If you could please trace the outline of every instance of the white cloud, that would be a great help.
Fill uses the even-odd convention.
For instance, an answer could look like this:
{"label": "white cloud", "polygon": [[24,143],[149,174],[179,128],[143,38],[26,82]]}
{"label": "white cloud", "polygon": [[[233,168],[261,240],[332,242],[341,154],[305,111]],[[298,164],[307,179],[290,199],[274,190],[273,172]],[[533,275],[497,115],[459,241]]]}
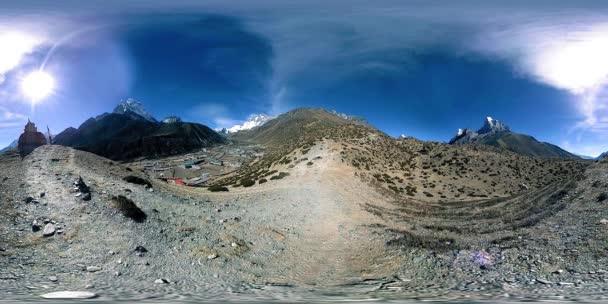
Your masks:
{"label": "white cloud", "polygon": [[[435,48],[445,50],[457,55],[502,59],[513,64],[514,72],[558,89],[567,91],[576,96],[576,106],[584,120],[572,127],[597,131],[603,118],[600,110],[607,105],[597,94],[608,82],[608,24],[605,17],[608,12],[608,6],[592,2],[583,4],[557,0],[548,2],[512,2],[476,1],[420,5],[395,1],[374,2],[370,4],[359,2],[349,10],[344,10],[339,1],[325,7],[316,1],[307,1],[300,13],[294,14],[288,9],[281,15],[272,15],[262,22],[250,22],[251,26],[271,39],[275,48],[274,75],[269,86],[271,111],[285,104],[287,88],[304,71],[315,71],[321,81],[330,82],[349,73],[371,68],[388,70],[416,63],[408,61],[408,57]],[[386,50],[399,50],[400,54],[394,65],[392,59],[383,55]],[[282,3],[270,0],[276,11],[280,11]],[[244,6],[242,15],[252,14]]]}
{"label": "white cloud", "polygon": [[226,114],[228,112],[228,108],[223,104],[217,103],[202,103],[195,107],[194,111],[198,116],[207,117],[217,116]]}
{"label": "white cloud", "polygon": [[229,128],[236,124],[243,122],[241,121],[230,118],[230,112],[227,106],[223,104],[217,103],[204,103],[200,104],[194,108],[192,112],[198,117],[209,120],[215,125],[210,127],[216,129]]}
{"label": "white cloud", "polygon": [[[283,112],[287,107],[288,92],[293,94],[290,79],[296,79],[303,70],[319,69],[318,76],[330,81],[357,69],[392,68],[385,61],[366,58],[367,54],[380,54],[384,50],[401,50],[399,57],[406,57],[409,50],[414,55],[425,48],[439,47],[454,53],[504,59],[512,63],[516,71],[539,82],[570,92],[577,97],[576,106],[584,118],[575,128],[597,133],[608,133],[608,123],[605,111],[607,104],[601,93],[607,82],[608,70],[608,24],[605,20],[608,13],[608,5],[600,1],[485,1],[481,0],[461,1],[412,1],[389,0],[383,1],[347,0],[326,1],[314,0],[297,2],[274,0],[267,0],[236,5],[231,1],[152,1],[128,3],[118,0],[107,0],[102,8],[86,1],[66,0],[61,5],[36,3],[29,1],[5,5],[3,9],[8,15],[21,16],[23,11],[44,10],[46,14],[57,20],[67,20],[69,15],[79,16],[94,9],[105,15],[155,12],[224,13],[243,17],[247,24],[270,39],[275,52],[274,75],[269,86],[269,113]],[[227,110],[220,105],[207,105],[200,108],[199,116],[214,117],[218,123],[225,123],[231,120]],[[17,58],[19,54],[27,51],[29,43],[24,43],[20,51],[9,50],[8,58]],[[349,59],[360,64],[352,64],[347,60],[335,64],[335,60]],[[39,24],[56,24],[45,20]],[[14,27],[14,20],[5,23]]]}
{"label": "white cloud", "polygon": [[18,113],[9,111],[8,109],[0,106],[0,121],[24,121],[28,118],[26,116]]}
{"label": "white cloud", "polygon": [[23,126],[26,124],[23,122],[10,122],[0,121],[0,129],[7,128],[13,128],[21,126]]}
{"label": "white cloud", "polygon": [[287,89],[284,85],[278,89],[271,92],[270,109],[270,113],[275,115],[278,114],[285,112],[288,106],[287,101]]}
{"label": "white cloud", "polygon": [[0,141],[10,142],[15,139],[19,132],[19,129],[23,128],[27,120],[26,116],[16,112],[12,111],[5,107],[0,106]]}
{"label": "white cloud", "polygon": [[580,12],[574,11],[569,14],[565,13],[561,14],[537,15],[538,20],[532,20],[533,16],[522,19],[513,19],[507,28],[491,28],[481,33],[473,47],[475,51],[491,56],[497,56],[512,61],[517,71],[537,81],[559,89],[566,90],[575,96],[576,106],[585,119],[573,127],[589,131],[597,131],[605,128],[600,128],[601,123],[605,118],[600,111],[607,106],[606,98],[599,98],[608,81],[608,23],[601,21]]}
{"label": "white cloud", "polygon": [[21,61],[23,56],[33,51],[36,46],[40,44],[40,39],[30,34],[11,31],[0,32],[0,45],[3,45],[0,49],[0,73],[2,75],[18,66]]}
{"label": "white cloud", "polygon": [[232,118],[220,117],[214,117],[213,119],[214,125],[215,123],[214,129],[230,128],[231,127],[235,125],[243,122],[243,121],[231,119]]}

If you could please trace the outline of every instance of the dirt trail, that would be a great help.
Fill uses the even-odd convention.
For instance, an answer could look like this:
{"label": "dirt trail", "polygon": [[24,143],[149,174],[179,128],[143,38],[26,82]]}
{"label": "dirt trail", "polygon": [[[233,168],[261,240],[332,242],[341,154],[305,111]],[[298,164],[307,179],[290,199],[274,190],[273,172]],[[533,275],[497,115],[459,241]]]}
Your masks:
{"label": "dirt trail", "polygon": [[301,220],[300,228],[302,234],[288,240],[286,245],[287,251],[273,262],[283,265],[283,268],[292,270],[287,273],[277,274],[277,278],[309,284],[318,284],[327,285],[351,283],[366,278],[375,278],[386,275],[386,269],[377,269],[380,257],[386,258],[383,241],[374,237],[365,226],[373,222],[373,218],[361,209],[360,204],[370,197],[357,191],[357,182],[349,183],[339,183],[351,179],[352,173],[336,164],[335,156],[326,152],[330,150],[326,144],[315,146],[308,154],[310,158],[321,156],[321,160],[316,160],[312,166],[301,163],[292,170],[293,179],[299,183],[288,191],[287,200],[295,204],[290,217],[294,221]]}
{"label": "dirt trail", "polygon": [[311,165],[301,162],[289,170],[290,176],[284,179],[249,188],[237,188],[225,193],[210,193],[205,190],[167,185],[171,190],[199,197],[206,197],[228,201],[237,200],[247,209],[247,218],[253,218],[253,224],[260,230],[270,232],[280,239],[281,250],[267,261],[263,261],[265,268],[263,273],[258,273],[261,279],[269,282],[326,286],[356,283],[366,279],[378,279],[392,276],[398,267],[395,256],[386,250],[384,237],[372,233],[368,226],[378,221],[372,214],[363,210],[362,205],[371,202],[378,203],[382,202],[382,197],[354,176],[354,171],[347,166],[342,165],[339,157],[331,142],[324,142],[312,148],[306,155],[314,163]]}

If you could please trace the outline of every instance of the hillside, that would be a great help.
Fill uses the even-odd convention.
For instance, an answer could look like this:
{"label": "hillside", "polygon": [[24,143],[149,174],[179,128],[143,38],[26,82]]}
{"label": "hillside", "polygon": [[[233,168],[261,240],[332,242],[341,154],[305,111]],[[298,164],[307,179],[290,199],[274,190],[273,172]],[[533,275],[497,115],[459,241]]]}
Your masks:
{"label": "hillside", "polygon": [[316,137],[324,130],[341,125],[353,124],[353,122],[323,109],[299,108],[292,111],[282,114],[260,126],[252,129],[238,132],[232,135],[233,139],[247,142],[251,142],[274,146],[275,147],[292,145]]}
{"label": "hillside", "polygon": [[[603,253],[608,246],[608,237],[602,231],[607,220],[605,182],[602,178],[608,163],[528,157],[491,146],[453,145],[420,141],[412,138],[394,139],[377,130],[321,110],[300,109],[277,118],[275,123],[250,130],[250,142],[259,143],[265,152],[235,172],[219,176],[212,183],[226,185],[228,192],[212,192],[207,188],[184,187],[161,181],[139,171],[139,162],[121,164],[87,152],[54,145],[42,146],[22,160],[16,153],[0,155],[0,203],[0,232],[6,236],[0,246],[0,276],[6,278],[4,289],[14,294],[38,295],[57,290],[90,290],[104,297],[133,297],[155,291],[171,294],[193,294],[236,291],[240,294],[255,294],[257,299],[273,299],[287,294],[314,297],[322,294],[345,291],[365,298],[391,296],[411,298],[432,294],[450,298],[468,297],[496,298],[508,293],[516,297],[558,294],[569,296],[593,296],[605,288],[605,273],[597,270],[608,261]],[[175,130],[156,129],[158,136]],[[48,286],[37,291],[24,286]],[[148,124],[135,123],[132,127],[145,128]],[[54,231],[45,237],[43,230]],[[109,115],[118,121],[124,117]]]}
{"label": "hillside", "polygon": [[[56,290],[90,290],[104,297],[135,297],[158,291],[171,294],[192,294],[233,291],[269,300],[284,295],[300,295],[312,299],[320,293],[348,291],[366,298],[392,296],[411,298],[432,294],[444,297],[480,297],[479,290],[484,290],[484,298],[502,297],[507,292],[515,297],[559,294],[570,297],[598,294],[606,285],[598,267],[607,263],[604,252],[608,244],[602,220],[608,218],[601,196],[606,186],[602,176],[608,164],[599,163],[564,176],[562,171],[554,171],[559,178],[551,182],[529,172],[531,189],[500,198],[468,197],[465,202],[430,198],[416,199],[389,193],[386,181],[370,180],[373,175],[352,162],[364,155],[377,158],[370,165],[370,171],[384,167],[392,175],[388,160],[380,161],[386,154],[412,149],[415,163],[434,160],[437,154],[452,151],[478,159],[492,156],[507,163],[500,155],[506,154],[520,171],[526,170],[522,156],[489,147],[460,147],[409,140],[389,140],[384,135],[357,125],[347,124],[336,127],[302,151],[296,147],[298,160],[272,166],[287,175],[248,187],[230,186],[230,192],[213,193],[203,188],[180,187],[153,179],[129,167],[89,153],[59,146],[41,146],[22,161],[17,154],[0,155],[0,201],[4,207],[0,213],[0,232],[6,236],[1,244],[0,275],[5,279],[3,288],[13,294],[37,295]],[[501,180],[491,172],[481,172],[484,166],[471,166],[471,173],[495,181]],[[153,188],[126,182],[130,175],[149,181]],[[91,200],[84,200],[81,186],[74,187],[80,176],[85,183]],[[557,168],[547,159],[530,169]],[[116,202],[121,194],[135,205],[126,208]],[[53,224],[54,234],[45,237],[41,234],[48,224]],[[429,187],[428,192],[438,196],[440,187]],[[442,175],[454,177],[447,168],[441,167]],[[45,289],[27,289],[23,286],[43,286]],[[134,210],[140,210],[143,215],[134,216]]]}
{"label": "hillside", "polygon": [[580,157],[564,150],[557,146],[549,143],[540,142],[533,137],[528,135],[512,132],[508,126],[495,119],[488,117],[481,128],[476,132],[469,129],[459,129],[457,135],[452,138],[449,143],[456,145],[467,144],[488,145],[508,150],[519,154],[536,157],[551,158],[574,159],[580,159]]}
{"label": "hillside", "polygon": [[486,137],[475,143],[489,145],[509,150],[519,154],[539,157],[552,158],[577,159],[580,157],[564,150],[557,146],[552,144],[537,141],[534,137],[527,135],[510,132],[506,132],[502,133],[497,133]]}
{"label": "hillside", "polygon": [[265,157],[251,164],[236,174],[216,183],[227,185],[238,185],[249,179],[257,180],[265,178],[269,173],[285,170],[302,162],[315,162],[307,154],[310,149],[319,143],[330,144],[341,156],[340,161],[357,169],[357,177],[385,191],[390,195],[427,201],[463,201],[482,198],[505,197],[517,194],[527,188],[540,188],[577,174],[587,166],[586,162],[531,157],[484,145],[451,145],[421,141],[413,138],[395,139],[373,128],[352,122],[323,110],[299,109],[282,115],[259,128],[238,134],[234,139],[258,143],[267,146]]}

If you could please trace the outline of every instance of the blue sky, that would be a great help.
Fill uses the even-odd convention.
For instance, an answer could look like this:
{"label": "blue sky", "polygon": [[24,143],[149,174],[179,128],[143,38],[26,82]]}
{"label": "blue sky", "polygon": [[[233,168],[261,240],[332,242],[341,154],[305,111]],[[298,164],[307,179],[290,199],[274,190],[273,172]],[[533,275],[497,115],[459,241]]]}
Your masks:
{"label": "blue sky", "polygon": [[[0,44],[15,46],[0,50],[0,146],[6,145],[19,135],[28,116],[41,127],[49,126],[54,133],[112,109],[121,99],[136,98],[157,118],[173,115],[214,127],[231,127],[255,113],[277,114],[301,106],[322,107],[365,117],[375,126],[391,135],[407,134],[424,140],[447,141],[461,127],[479,128],[487,115],[502,120],[517,132],[529,134],[577,153],[594,156],[608,149],[608,118],[605,88],[608,76],[608,5],[598,1],[535,1],[532,5],[523,1],[322,1],[153,1],[78,1],[74,0],[42,1],[26,0],[0,4]],[[23,79],[44,64],[44,70],[55,79],[55,88],[52,94],[33,105],[20,89]]]}

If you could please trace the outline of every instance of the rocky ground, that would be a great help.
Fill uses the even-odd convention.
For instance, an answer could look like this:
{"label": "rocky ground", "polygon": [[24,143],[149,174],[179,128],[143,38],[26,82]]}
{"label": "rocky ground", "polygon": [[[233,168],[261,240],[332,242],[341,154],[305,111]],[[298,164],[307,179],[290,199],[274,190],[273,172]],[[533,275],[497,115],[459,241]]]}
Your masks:
{"label": "rocky ground", "polygon": [[[24,159],[11,153],[0,156],[0,291],[3,299],[29,300],[54,291],[88,291],[103,299],[137,299],[260,300],[312,301],[324,299],[482,299],[489,300],[554,299],[605,300],[608,289],[608,200],[600,198],[608,188],[608,163],[595,163],[578,179],[520,197],[484,204],[481,200],[456,215],[445,216],[446,205],[437,205],[424,215],[429,222],[440,222],[454,230],[435,235],[433,229],[416,225],[410,209],[421,208],[416,202],[394,200],[355,175],[355,169],[342,163],[338,150],[330,141],[316,143],[307,153],[307,161],[292,164],[287,177],[251,187],[231,188],[229,192],[212,193],[204,189],[184,188],[149,179],[152,187],[126,182],[126,176],[148,177],[130,167],[88,153],[58,146],[43,146]],[[511,230],[509,238],[499,239],[496,231],[484,235],[478,226],[467,230],[474,214],[494,208],[514,206],[525,209],[525,202],[548,202],[552,212],[530,211],[529,218],[541,214],[533,224],[522,226],[489,219],[484,223]],[[118,196],[124,196],[136,204],[145,215],[125,216],[116,203]],[[462,235],[475,232],[470,243],[462,243]],[[520,213],[514,212],[511,221],[521,222]],[[449,240],[433,236],[454,234]],[[77,183],[80,177],[86,186]],[[438,239],[446,246],[437,246]]]}

